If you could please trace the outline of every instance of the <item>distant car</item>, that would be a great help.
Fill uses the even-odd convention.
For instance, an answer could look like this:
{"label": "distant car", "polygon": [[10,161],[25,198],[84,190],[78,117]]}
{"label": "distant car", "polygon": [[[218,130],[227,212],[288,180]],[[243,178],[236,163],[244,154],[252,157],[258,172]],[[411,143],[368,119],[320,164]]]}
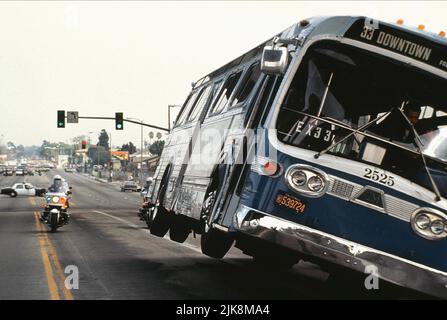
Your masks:
{"label": "distant car", "polygon": [[133,181],[125,181],[121,186],[121,192],[131,191],[136,192],[137,192],[141,191],[141,187],[140,187]]}
{"label": "distant car", "polygon": [[4,172],[3,173],[4,176],[13,176],[14,172],[13,169],[9,168],[6,168]]}
{"label": "distant car", "polygon": [[15,174],[17,176],[22,176],[26,175],[26,170],[22,168],[17,168]]}
{"label": "distant car", "polygon": [[71,168],[67,167],[63,170],[68,173],[72,173],[76,172],[76,169],[75,168]]}
{"label": "distant car", "polygon": [[17,183],[12,186],[13,187],[7,188],[5,188],[1,189],[0,194],[9,195],[10,197],[25,196],[44,196],[46,192],[46,189],[42,188],[37,188],[32,185],[33,184],[27,183]]}

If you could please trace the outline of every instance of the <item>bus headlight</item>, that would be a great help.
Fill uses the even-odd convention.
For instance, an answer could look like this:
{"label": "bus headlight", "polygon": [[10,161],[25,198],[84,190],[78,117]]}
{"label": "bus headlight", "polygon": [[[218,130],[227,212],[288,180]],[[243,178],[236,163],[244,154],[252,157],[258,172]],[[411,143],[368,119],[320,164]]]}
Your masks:
{"label": "bus headlight", "polygon": [[287,170],[285,174],[285,180],[288,187],[294,191],[309,197],[320,197],[325,194],[329,184],[329,179],[326,173],[319,169],[306,165],[291,165]]}
{"label": "bus headlight", "polygon": [[418,228],[422,230],[423,230],[427,229],[430,225],[430,220],[428,216],[424,214],[419,214],[416,218],[415,223]]}
{"label": "bus headlight", "polygon": [[443,213],[438,210],[430,208],[421,208],[412,213],[411,220],[411,224],[414,231],[420,236],[426,239],[431,240],[441,240],[447,238],[447,215]]}
{"label": "bus headlight", "polygon": [[316,192],[320,192],[324,188],[325,184],[323,180],[320,176],[314,176],[310,178],[307,184],[308,188],[312,191]]}
{"label": "bus headlight", "polygon": [[298,186],[303,186],[306,184],[307,180],[307,178],[306,174],[302,171],[296,171],[292,173],[291,178],[293,183]]}
{"label": "bus headlight", "polygon": [[445,229],[445,223],[441,220],[437,220],[433,222],[432,221],[430,228],[432,233],[436,234],[434,235],[439,235],[443,233]]}

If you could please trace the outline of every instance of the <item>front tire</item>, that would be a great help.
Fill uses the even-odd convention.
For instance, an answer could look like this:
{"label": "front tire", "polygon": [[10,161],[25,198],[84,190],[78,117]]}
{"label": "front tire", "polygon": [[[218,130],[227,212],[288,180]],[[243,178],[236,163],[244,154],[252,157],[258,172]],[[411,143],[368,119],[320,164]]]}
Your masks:
{"label": "front tire", "polygon": [[212,176],[213,177],[206,193],[207,197],[204,202],[204,206],[202,210],[201,225],[201,249],[202,253],[211,257],[219,259],[223,258],[233,244],[234,238],[229,234],[216,229],[212,227],[210,220],[219,192],[219,178],[218,171],[215,171]]}
{"label": "front tire", "polygon": [[203,232],[201,236],[201,249],[202,253],[209,256],[214,258],[219,259],[223,258],[230,249],[234,241],[233,237],[223,232],[216,229],[210,228],[207,232]]}
{"label": "front tire", "polygon": [[12,193],[11,191],[10,197],[15,198],[13,197],[17,197],[17,192],[13,191]]}
{"label": "front tire", "polygon": [[53,233],[57,231],[58,225],[58,215],[53,213],[52,212],[50,218],[50,222],[51,232]]}

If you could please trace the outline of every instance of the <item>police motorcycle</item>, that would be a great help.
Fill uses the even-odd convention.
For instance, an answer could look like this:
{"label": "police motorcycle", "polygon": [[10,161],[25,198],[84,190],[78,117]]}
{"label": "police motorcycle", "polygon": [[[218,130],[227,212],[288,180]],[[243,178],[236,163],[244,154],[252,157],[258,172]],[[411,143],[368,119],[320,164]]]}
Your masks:
{"label": "police motorcycle", "polygon": [[154,206],[150,204],[149,197],[149,189],[152,183],[153,179],[151,178],[147,178],[145,185],[142,191],[141,190],[141,194],[143,197],[143,201],[140,208],[139,209],[138,215],[140,219],[140,220],[145,221],[149,228],[152,220],[152,217]]}
{"label": "police motorcycle", "polygon": [[45,196],[46,202],[43,209],[42,214],[41,220],[49,226],[51,232],[56,232],[58,228],[69,223],[70,217],[68,213],[69,203],[72,193],[72,188],[68,186],[68,183],[61,177],[58,175],[53,178],[53,184],[49,187],[48,191]]}

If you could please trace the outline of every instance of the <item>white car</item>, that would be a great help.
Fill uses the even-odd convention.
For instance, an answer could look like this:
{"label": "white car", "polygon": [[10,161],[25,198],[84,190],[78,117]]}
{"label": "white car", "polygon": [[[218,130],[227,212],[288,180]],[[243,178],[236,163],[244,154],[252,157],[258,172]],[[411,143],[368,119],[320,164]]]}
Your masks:
{"label": "white car", "polygon": [[24,183],[18,183],[14,184],[11,188],[5,188],[1,189],[0,194],[3,194],[11,196],[9,197],[26,196],[44,196],[46,192],[46,189],[42,188],[35,188],[32,184],[22,182]]}

